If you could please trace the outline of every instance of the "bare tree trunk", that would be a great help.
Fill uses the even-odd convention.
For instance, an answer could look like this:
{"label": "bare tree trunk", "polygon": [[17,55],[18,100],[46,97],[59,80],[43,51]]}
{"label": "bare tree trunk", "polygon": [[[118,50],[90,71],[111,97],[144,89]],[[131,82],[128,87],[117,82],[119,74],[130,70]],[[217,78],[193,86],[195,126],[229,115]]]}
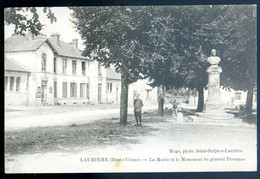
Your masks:
{"label": "bare tree trunk", "polygon": [[159,116],[163,116],[164,112],[164,90],[162,86],[162,85],[159,87],[157,87],[157,91],[158,99],[157,98],[158,104],[158,114]]}
{"label": "bare tree trunk", "polygon": [[197,112],[202,112],[204,107],[204,94],[203,87],[199,87],[198,89],[197,87],[198,93],[198,99]]}
{"label": "bare tree trunk", "polygon": [[252,107],[253,103],[252,105],[253,101],[253,89],[248,89],[246,101],[246,112],[247,114],[251,114],[252,112]]}
{"label": "bare tree trunk", "polygon": [[127,124],[127,117],[128,101],[128,88],[129,86],[127,82],[126,83],[126,79],[122,74],[121,79],[121,90],[120,107],[120,124],[125,125]]}

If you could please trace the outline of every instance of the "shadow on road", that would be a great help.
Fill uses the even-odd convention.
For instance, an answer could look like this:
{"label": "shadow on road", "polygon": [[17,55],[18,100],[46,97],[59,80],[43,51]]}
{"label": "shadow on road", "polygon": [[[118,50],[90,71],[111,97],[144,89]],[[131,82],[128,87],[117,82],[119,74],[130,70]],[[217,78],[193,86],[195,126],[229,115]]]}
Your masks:
{"label": "shadow on road", "polygon": [[56,152],[54,151],[63,152],[75,152],[83,150],[88,147],[95,148],[95,147],[104,148],[109,145],[113,145],[117,144],[124,145],[130,144],[132,145],[140,143],[140,138],[147,135],[151,132],[160,130],[157,128],[151,127],[146,123],[157,122],[161,122],[164,120],[155,117],[151,120],[150,115],[144,115],[143,118],[144,125],[142,127],[138,126],[135,126],[135,121],[133,115],[128,115],[128,124],[125,126],[119,124],[119,119],[115,118],[106,119],[85,124],[72,124],[68,126],[39,127],[35,128],[29,128],[28,130],[24,130],[9,132],[5,132],[5,152],[7,155],[28,154],[32,154],[46,152]]}

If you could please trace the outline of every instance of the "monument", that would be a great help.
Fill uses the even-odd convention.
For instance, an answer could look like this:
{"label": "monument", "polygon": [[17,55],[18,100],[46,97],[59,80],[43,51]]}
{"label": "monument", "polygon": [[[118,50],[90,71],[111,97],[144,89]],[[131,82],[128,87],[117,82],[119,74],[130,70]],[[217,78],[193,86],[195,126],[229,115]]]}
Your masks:
{"label": "monument", "polygon": [[209,112],[213,110],[213,111],[218,110],[224,110],[224,108],[222,104],[220,90],[220,74],[222,71],[221,67],[218,66],[219,62],[221,61],[219,57],[217,56],[216,55],[216,50],[214,49],[211,50],[213,56],[210,57],[206,60],[212,65],[207,69],[208,75],[208,96],[205,107],[205,112]]}
{"label": "monument", "polygon": [[204,117],[211,119],[224,120],[230,120],[234,118],[234,114],[229,114],[225,112],[224,106],[221,100],[220,85],[220,74],[222,71],[221,67],[217,66],[221,60],[217,55],[216,57],[216,50],[212,48],[212,56],[208,57],[207,61],[209,62],[211,66],[207,69],[208,75],[208,96],[204,107],[204,112],[199,114],[199,116]]}

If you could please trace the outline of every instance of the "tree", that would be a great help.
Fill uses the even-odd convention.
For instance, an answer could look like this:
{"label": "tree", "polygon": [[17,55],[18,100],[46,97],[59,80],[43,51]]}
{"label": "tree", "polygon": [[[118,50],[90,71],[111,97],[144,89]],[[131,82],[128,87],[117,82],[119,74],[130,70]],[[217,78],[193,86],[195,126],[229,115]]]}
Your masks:
{"label": "tree", "polygon": [[120,112],[120,123],[124,125],[127,123],[128,90],[128,86],[142,77],[140,72],[143,67],[143,47],[140,41],[142,38],[142,34],[141,27],[143,27],[142,18],[140,19],[142,12],[142,7],[131,8],[123,7],[72,7],[73,12],[72,15],[75,19],[74,23],[84,42],[85,48],[82,55],[95,59],[100,62],[107,68],[112,65],[115,66],[117,72],[121,73],[121,89]]}
{"label": "tree", "polygon": [[[25,32],[28,31],[37,36],[40,32],[42,30],[43,24],[41,23],[39,19],[39,15],[36,7],[27,7],[25,8],[19,7],[15,8],[5,8],[4,13],[4,21],[6,25],[11,25],[11,24],[15,26],[14,33],[17,34],[24,35]],[[50,7],[45,7],[44,6],[43,11],[46,15],[49,20],[50,18],[51,23],[56,22],[57,20],[53,12],[52,12]]]}
{"label": "tree", "polygon": [[[203,111],[203,90],[207,83],[207,78],[206,69],[208,65],[206,59],[206,53],[212,46],[209,38],[203,33],[199,33],[202,25],[206,24],[209,20],[204,18],[204,13],[211,10],[202,7],[192,6],[185,6],[183,7],[159,7],[158,13],[154,20],[151,20],[152,26],[150,33],[155,45],[149,61],[146,63],[150,63],[149,69],[146,74],[149,77],[153,79],[152,85],[163,85],[169,88],[176,88],[187,87],[192,89],[195,88],[199,91],[199,96],[198,111]],[[199,19],[195,21],[194,19]]]}
{"label": "tree", "polygon": [[[156,39],[154,44],[158,43],[158,39],[162,41],[157,46],[160,48],[154,48],[153,53],[148,62],[150,65],[147,75],[153,79],[153,85],[163,85],[176,88],[185,87],[192,89],[194,88],[198,90],[199,94],[197,111],[203,111],[203,106],[204,96],[203,89],[207,87],[207,75],[206,70],[209,65],[206,59],[210,54],[211,49],[217,48],[218,54],[222,59],[220,64],[223,68],[222,79],[222,85],[227,86],[232,86],[236,89],[248,89],[248,92],[252,91],[256,81],[256,21],[254,17],[252,19],[252,6],[193,6],[173,7],[170,11],[166,8],[161,8],[162,13],[157,14],[158,17],[151,21],[153,27],[149,33],[152,34],[152,39]],[[247,100],[252,105],[252,92]],[[241,78],[245,83],[245,87],[241,82]],[[163,15],[165,12],[167,15]]]}
{"label": "tree", "polygon": [[242,5],[240,6],[233,6],[228,8],[224,17],[224,19],[228,19],[229,21],[233,21],[232,25],[219,21],[217,26],[222,26],[226,29],[225,35],[223,32],[222,34],[229,42],[227,48],[223,50],[223,58],[226,59],[223,64],[223,77],[222,84],[237,90],[243,90],[247,91],[246,108],[247,113],[252,113],[252,108],[253,92],[256,87],[256,83],[257,67],[256,63],[257,59],[256,32],[256,6]]}
{"label": "tree", "polygon": [[[168,88],[179,88],[183,87],[191,89],[196,89],[199,93],[197,111],[203,111],[204,96],[203,89],[207,87],[208,77],[206,70],[210,65],[207,61],[207,57],[210,56],[211,49],[216,48],[222,60],[220,64],[223,68],[222,78],[224,86],[230,85],[230,79],[241,89],[241,79],[237,80],[238,72],[235,72],[231,75],[226,72],[238,66],[242,69],[244,79],[255,84],[255,73],[250,71],[252,65],[255,67],[254,63],[241,66],[243,52],[248,55],[252,59],[256,59],[251,54],[255,54],[255,43],[251,43],[255,39],[255,34],[249,37],[247,29],[247,20],[253,28],[252,23],[256,21],[247,16],[249,10],[243,6],[231,6],[215,5],[213,6],[173,6],[141,7],[109,7],[87,8],[71,8],[74,12],[73,15],[77,20],[75,24],[85,43],[84,55],[93,57],[99,61],[107,68],[111,65],[115,65],[117,70],[122,76],[122,83],[120,121],[122,124],[126,124],[127,104],[127,97],[128,85],[141,77],[150,78],[152,86],[164,86]],[[163,101],[159,100],[159,105],[158,109],[162,110]],[[237,44],[241,44],[242,49],[237,48]],[[237,16],[242,19],[236,20]]]}
{"label": "tree", "polygon": [[182,58],[177,51],[177,45],[176,40],[177,36],[174,35],[176,29],[180,26],[180,22],[178,18],[180,11],[176,5],[175,7],[157,7],[149,8],[146,15],[149,19],[150,24],[146,25],[149,27],[146,33],[147,38],[149,39],[147,45],[145,45],[147,53],[148,54],[144,62],[147,68],[143,73],[146,77],[150,78],[151,82],[151,86],[158,86],[158,114],[163,116],[164,94],[163,86],[167,88],[179,86],[182,86],[181,80],[182,80],[178,71],[178,68],[182,59]]}

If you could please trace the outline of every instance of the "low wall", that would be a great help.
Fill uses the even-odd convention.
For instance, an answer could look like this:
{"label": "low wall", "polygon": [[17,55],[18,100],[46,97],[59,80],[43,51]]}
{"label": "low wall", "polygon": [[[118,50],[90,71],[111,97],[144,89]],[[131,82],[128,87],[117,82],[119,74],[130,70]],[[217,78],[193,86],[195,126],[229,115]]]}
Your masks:
{"label": "low wall", "polygon": [[57,105],[80,105],[89,104],[89,100],[86,98],[61,98],[57,99],[54,99],[54,104]]}
{"label": "low wall", "polygon": [[28,105],[28,94],[26,93],[9,93],[5,94],[5,105]]}

